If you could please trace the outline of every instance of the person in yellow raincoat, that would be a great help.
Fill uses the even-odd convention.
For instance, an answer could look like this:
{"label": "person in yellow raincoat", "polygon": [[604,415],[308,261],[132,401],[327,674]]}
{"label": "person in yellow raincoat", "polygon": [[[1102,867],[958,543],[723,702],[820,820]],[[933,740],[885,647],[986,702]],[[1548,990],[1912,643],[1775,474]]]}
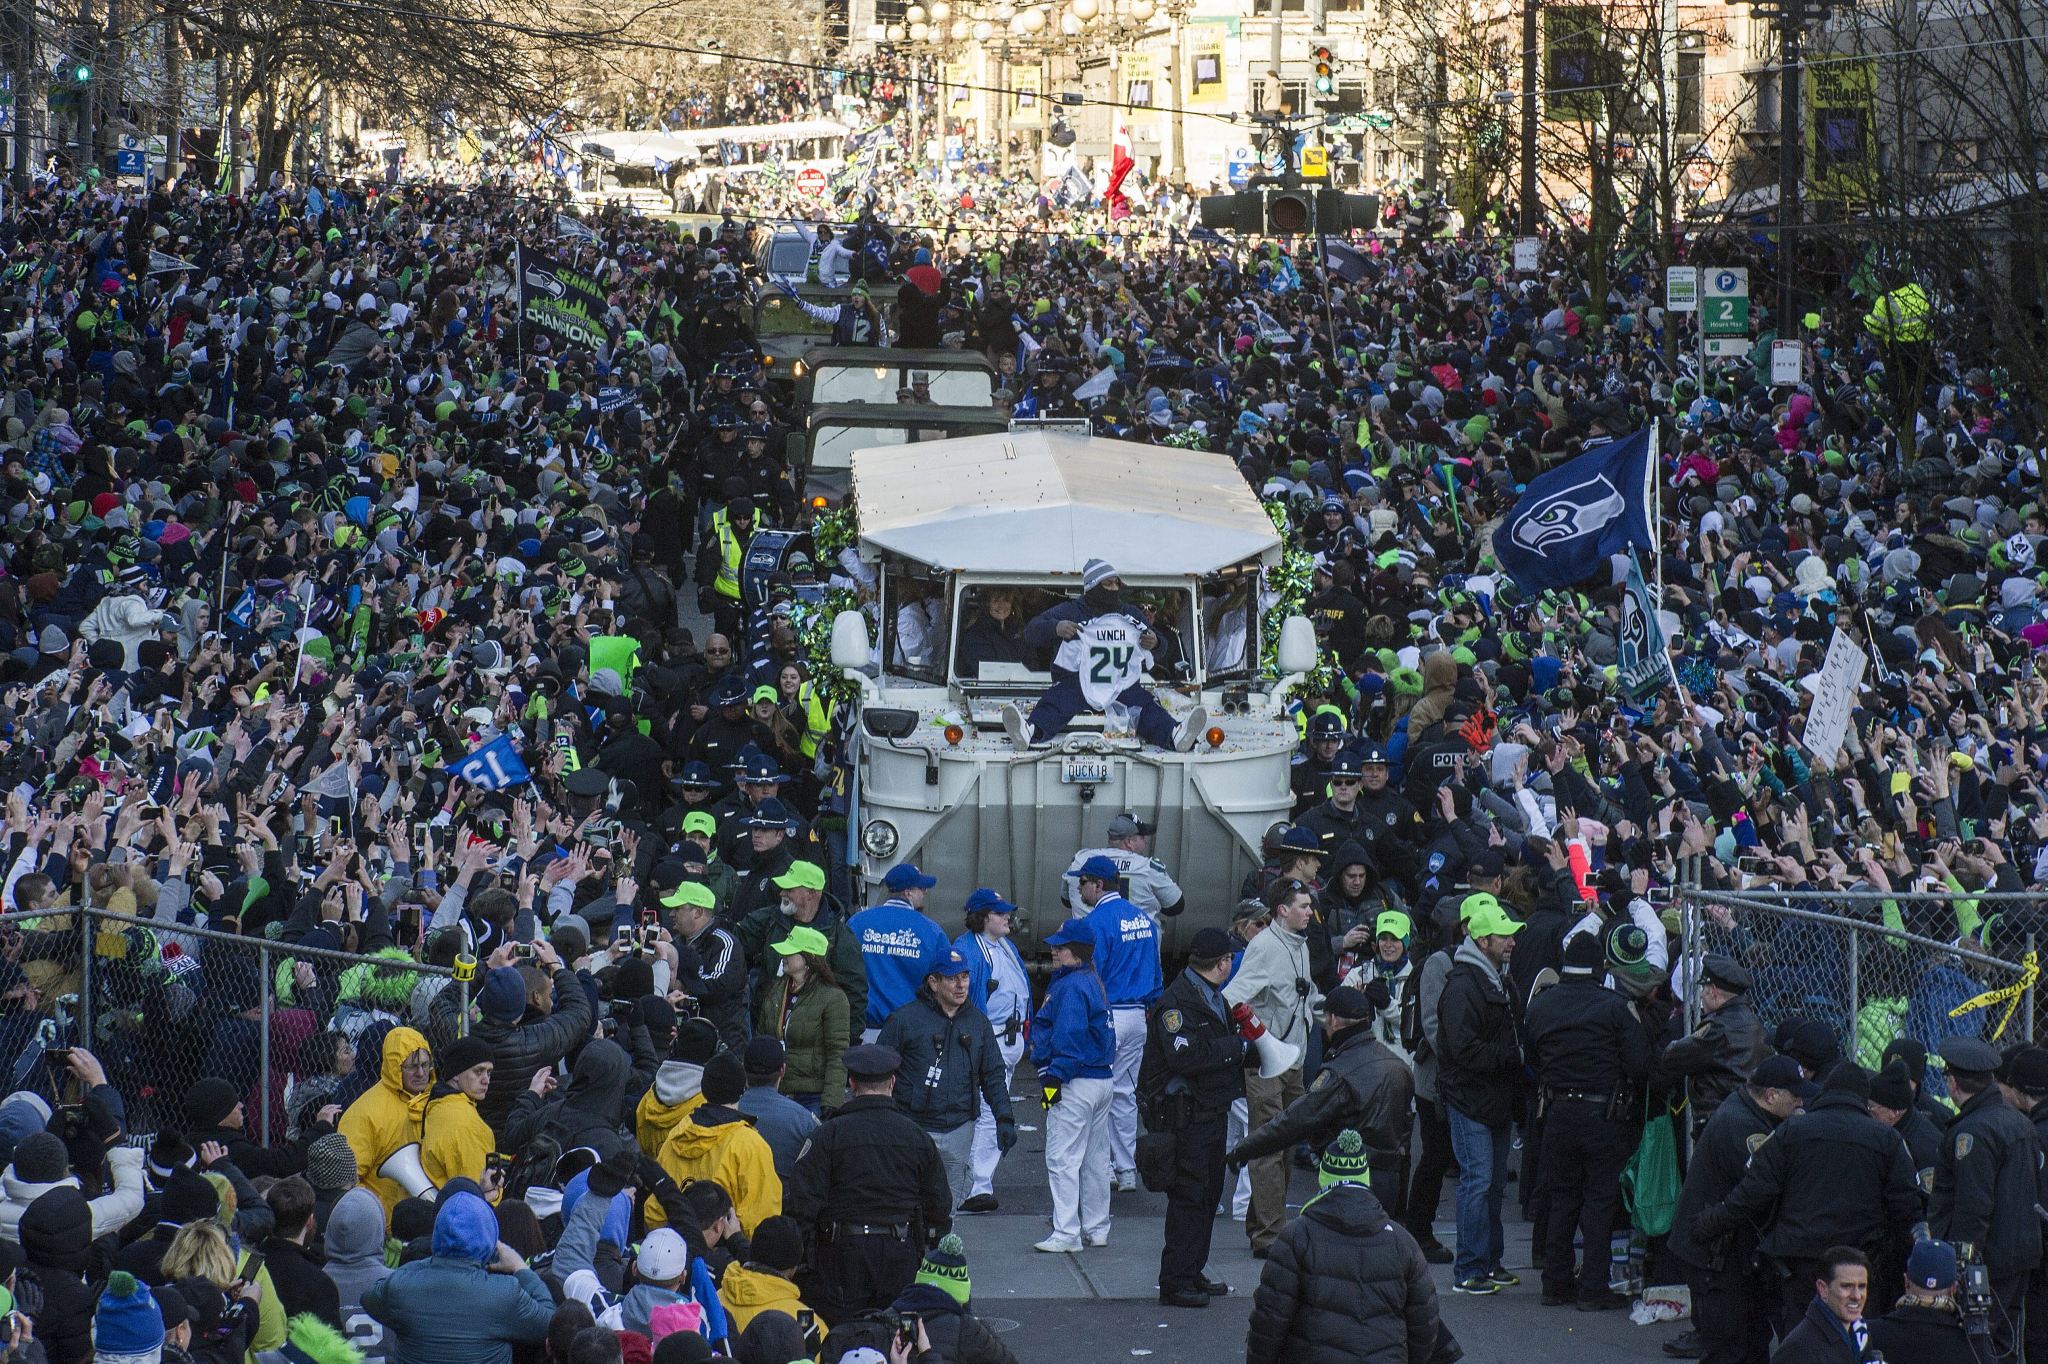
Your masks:
{"label": "person in yellow raincoat", "polygon": [[[740,1057],[724,1051],[705,1064],[702,1077],[703,1104],[675,1125],[657,1157],[658,1164],[682,1186],[695,1179],[712,1179],[729,1194],[744,1231],[750,1234],[764,1219],[781,1213],[783,1188],[774,1168],[771,1149],[753,1126],[752,1120],[733,1107],[745,1091],[745,1075]],[[649,1226],[656,1224],[658,1207],[651,1201],[646,1208]]]}
{"label": "person in yellow raincoat", "polygon": [[703,1067],[719,1049],[719,1038],[714,1025],[701,1018],[691,1018],[679,1024],[667,1059],[662,1061],[651,1085],[637,1105],[635,1115],[636,1141],[648,1156],[658,1156],[671,1131],[686,1116],[704,1103],[701,1087]]}
{"label": "person in yellow raincoat", "polygon": [[426,1038],[414,1028],[398,1027],[389,1031],[382,1046],[379,1082],[356,1099],[343,1114],[338,1129],[348,1140],[357,1160],[359,1181],[378,1195],[387,1216],[408,1193],[400,1184],[377,1174],[380,1167],[392,1154],[407,1145],[422,1142],[427,1101],[435,1076]]}
{"label": "person in yellow raincoat", "polygon": [[[497,1150],[495,1134],[478,1112],[478,1104],[488,1093],[493,1067],[493,1053],[489,1044],[475,1037],[460,1037],[444,1048],[437,1068],[446,1078],[431,1091],[424,1115],[421,1158],[424,1171],[437,1188],[458,1175],[484,1184],[489,1156]],[[487,1187],[492,1203],[497,1201],[496,1191]]]}
{"label": "person in yellow raincoat", "polygon": [[[731,1320],[731,1331],[736,1339],[756,1316],[765,1311],[780,1311],[799,1321],[807,1308],[793,1279],[804,1263],[803,1229],[793,1218],[778,1216],[765,1219],[754,1231],[748,1262],[728,1266],[719,1282],[719,1295]],[[806,1341],[815,1350],[824,1336],[820,1327],[819,1341]]]}

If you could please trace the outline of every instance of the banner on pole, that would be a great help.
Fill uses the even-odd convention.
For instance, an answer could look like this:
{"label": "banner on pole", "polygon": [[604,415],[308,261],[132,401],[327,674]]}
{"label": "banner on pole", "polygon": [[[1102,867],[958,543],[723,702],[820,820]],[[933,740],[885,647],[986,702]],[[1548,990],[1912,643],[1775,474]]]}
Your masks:
{"label": "banner on pole", "polygon": [[596,279],[522,246],[517,252],[521,321],[575,344],[595,349],[609,344],[610,336],[605,317],[607,309],[604,290]]}

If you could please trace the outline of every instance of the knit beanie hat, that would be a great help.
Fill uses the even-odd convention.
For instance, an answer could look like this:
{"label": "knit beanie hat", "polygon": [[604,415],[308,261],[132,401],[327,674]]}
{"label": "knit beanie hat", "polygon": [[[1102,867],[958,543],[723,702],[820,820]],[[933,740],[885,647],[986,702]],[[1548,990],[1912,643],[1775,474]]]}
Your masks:
{"label": "knit beanie hat", "polygon": [[737,1054],[727,1051],[718,1054],[704,1065],[700,1089],[707,1104],[729,1105],[737,1102],[743,1095],[746,1087],[743,1063]]}
{"label": "knit beanie hat", "polygon": [[97,1359],[105,1364],[153,1364],[161,1359],[164,1330],[163,1318],[148,1288],[127,1271],[114,1271],[100,1297],[91,1330]]}
{"label": "knit beanie hat", "polygon": [[13,1164],[14,1173],[19,1180],[28,1184],[49,1184],[64,1179],[69,1171],[69,1157],[63,1140],[54,1134],[45,1131],[31,1134],[16,1147]]}
{"label": "knit beanie hat", "polygon": [[307,1180],[317,1193],[343,1192],[355,1186],[358,1172],[356,1158],[347,1136],[335,1131],[321,1136],[307,1149]]}
{"label": "knit beanie hat", "polygon": [[[795,1270],[804,1263],[803,1228],[794,1218],[779,1215],[765,1218],[755,1227],[751,1242],[751,1260],[769,1269],[785,1272]],[[924,1263],[927,1268],[932,1265],[929,1255]],[[961,1279],[964,1284],[964,1260]],[[960,1301],[966,1301],[963,1293]]]}
{"label": "knit beanie hat", "polygon": [[455,1039],[446,1045],[443,1049],[438,1070],[441,1075],[451,1077],[458,1075],[478,1065],[495,1060],[491,1044],[478,1037],[468,1036]]}
{"label": "knit beanie hat", "polygon": [[165,1185],[160,1205],[160,1220],[179,1225],[202,1222],[218,1215],[219,1199],[214,1187],[201,1173],[188,1168],[182,1168],[175,1171]]}
{"label": "knit beanie hat", "polygon": [[478,997],[478,1005],[484,1019],[492,1022],[515,1023],[523,1016],[526,1006],[526,991],[523,979],[517,967],[501,966],[488,971]]}
{"label": "knit beanie hat", "polygon": [[1364,1184],[1368,1182],[1369,1169],[1363,1141],[1355,1129],[1344,1129],[1323,1153],[1320,1164],[1319,1187],[1326,1188],[1345,1183]]}
{"label": "knit beanie hat", "polygon": [[944,1291],[964,1307],[969,1302],[971,1286],[963,1242],[958,1235],[948,1233],[936,1247],[926,1253],[915,1277],[915,1282],[936,1287]]}
{"label": "knit beanie hat", "polygon": [[240,1097],[233,1083],[221,1077],[204,1077],[196,1082],[187,1092],[184,1103],[185,1116],[195,1130],[217,1126],[231,1114]]}
{"label": "knit beanie hat", "polygon": [[1873,1103],[1892,1110],[1903,1112],[1913,1108],[1914,1098],[1911,1079],[1902,1060],[1895,1060],[1871,1079],[1870,1098]]}

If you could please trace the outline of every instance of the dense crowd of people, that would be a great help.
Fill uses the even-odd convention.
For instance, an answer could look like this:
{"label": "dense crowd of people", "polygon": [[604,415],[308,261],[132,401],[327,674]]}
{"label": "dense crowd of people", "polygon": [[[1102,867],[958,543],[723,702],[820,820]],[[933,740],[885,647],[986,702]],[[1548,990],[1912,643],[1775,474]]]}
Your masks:
{"label": "dense crowd of people", "polygon": [[[1760,354],[1704,373],[1674,362],[1652,269],[1617,267],[1600,299],[1570,234],[1519,275],[1493,235],[1358,238],[1341,257],[1203,235],[1174,191],[1116,222],[1089,195],[973,167],[879,186],[852,210],[846,301],[873,341],[985,351],[1017,416],[1086,416],[1100,435],[1226,454],[1273,510],[1291,553],[1265,597],[1314,620],[1322,663],[1300,700],[1294,807],[1230,921],[1194,935],[1183,971],[1144,926],[1183,903],[1137,814],[1116,814],[1061,887],[978,888],[907,862],[867,889],[848,883],[843,707],[792,612],[808,563],[745,595],[740,558],[752,528],[809,525],[779,435],[798,416],[758,366],[745,219],[801,209],[784,186],[735,193],[731,224],[695,232],[610,210],[566,226],[556,197],[513,182],[277,183],[249,196],[51,176],[5,205],[0,390],[0,756],[8,847],[0,973],[0,1277],[21,1358],[482,1364],[1013,1358],[972,1309],[972,1227],[1019,1132],[1011,1079],[1029,1051],[1044,1108],[1054,1254],[1108,1245],[1114,1196],[1145,1182],[1170,1196],[1161,1301],[1206,1305],[1210,1226],[1235,1207],[1263,1268],[1250,1359],[1456,1359],[1436,1296],[1511,1288],[1501,1225],[1510,1165],[1536,1230],[1546,1304],[1594,1310],[1624,1302],[1622,1170],[1660,1127],[1689,1154],[1647,1253],[1692,1282],[1698,1353],[1719,1360],[1824,1358],[1906,1326],[1965,1329],[1969,1265],[1987,1265],[1992,1336],[2048,1338],[2036,1189],[2048,1059],[1966,1006],[2035,927],[1994,895],[2038,886],[2048,845],[2038,419],[1991,354],[1941,349],[1849,291],[1815,303],[1803,383],[1771,385]],[[1656,428],[1654,547],[1673,685],[1633,702],[1617,682],[1627,562],[1566,587],[1525,591],[1497,562],[1489,530],[1543,471]],[[1710,889],[1839,891],[1905,987],[1813,1007],[1836,977],[1761,919],[1712,914],[1688,943],[1664,892],[1685,878]],[[602,291],[601,347],[522,320],[515,249],[551,255]],[[1871,662],[1838,751],[1806,745],[1815,676],[1838,627]],[[1059,898],[1041,981],[1009,938],[1012,914]],[[1290,1172],[1305,1162],[1320,1188],[1290,1219]],[[1297,1050],[1276,1075],[1258,1065],[1266,1034]],[[1455,1237],[1436,1234],[1453,1167]]]}

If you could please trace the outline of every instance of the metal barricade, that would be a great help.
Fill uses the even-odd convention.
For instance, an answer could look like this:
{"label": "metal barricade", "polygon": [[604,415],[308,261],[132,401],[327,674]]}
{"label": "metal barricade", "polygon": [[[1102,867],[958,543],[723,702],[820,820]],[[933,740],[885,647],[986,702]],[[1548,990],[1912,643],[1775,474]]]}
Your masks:
{"label": "metal barricade", "polygon": [[[131,1131],[179,1130],[187,1126],[184,1097],[202,1077],[226,1078],[243,1100],[245,1130],[262,1145],[294,1136],[294,1113],[309,1114],[346,1057],[340,1038],[349,1043],[378,1020],[414,1025],[441,988],[459,991],[452,1022],[455,1035],[467,1030],[470,983],[449,967],[429,965],[395,951],[368,955],[315,948],[90,907],[0,916],[0,944],[35,988],[33,1021],[23,1029],[14,1087],[43,1088],[33,1070],[44,1048],[83,1045],[101,1062],[110,1085],[123,1096]],[[381,1058],[369,1054],[354,1061],[376,1070]]]}
{"label": "metal barricade", "polygon": [[[1711,891],[1687,888],[1680,893],[1685,954],[1681,975],[1688,1029],[1697,1024],[1699,967],[1708,953],[1725,953],[1743,964],[1753,978],[1748,1001],[1770,1029],[1794,1015],[1820,1019],[1834,1031],[1846,1056],[1874,1070],[1892,1037],[1910,1037],[1934,1052],[1943,1038],[1957,1034],[1975,1035],[2000,1046],[2035,1038],[2036,919],[2048,901],[2031,893],[1891,894],[1872,891]],[[1940,1090],[1938,1073],[1930,1070],[1930,1085]]]}

